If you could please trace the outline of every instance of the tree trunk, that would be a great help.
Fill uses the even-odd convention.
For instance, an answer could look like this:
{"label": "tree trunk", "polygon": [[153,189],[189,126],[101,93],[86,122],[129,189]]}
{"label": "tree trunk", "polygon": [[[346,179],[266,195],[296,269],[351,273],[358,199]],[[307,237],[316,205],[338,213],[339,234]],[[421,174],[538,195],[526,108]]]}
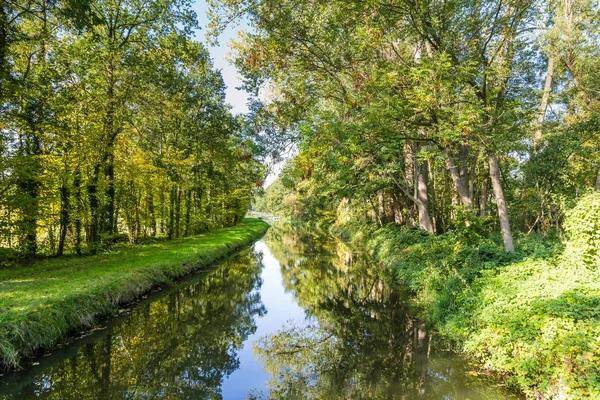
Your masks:
{"label": "tree trunk", "polygon": [[59,239],[58,247],[56,255],[59,256],[63,255],[67,233],[69,223],[70,211],[70,198],[69,191],[67,183],[65,178],[60,188],[61,200],[60,222]]}
{"label": "tree trunk", "polygon": [[161,235],[162,234],[164,234],[166,229],[165,226],[166,217],[165,206],[165,192],[161,190],[159,195],[160,211],[160,224],[159,226]]}
{"label": "tree trunk", "polygon": [[396,192],[392,192],[393,213],[394,219],[393,217],[393,222],[399,224],[403,223],[403,219],[400,201],[399,199],[401,198],[401,194]]}
{"label": "tree trunk", "polygon": [[487,177],[484,176],[481,184],[480,201],[479,207],[480,211],[480,216],[485,217],[487,214],[487,206],[488,188],[487,186],[488,182]]}
{"label": "tree trunk", "polygon": [[192,190],[186,190],[186,195],[185,196],[186,200],[185,205],[186,210],[185,211],[185,221],[184,236],[188,236],[190,232],[191,218],[192,196]]}
{"label": "tree trunk", "polygon": [[100,242],[99,230],[100,226],[100,215],[98,193],[97,193],[100,170],[100,164],[96,163],[89,183],[87,187],[90,209],[90,220],[88,244],[90,249],[90,253],[95,254],[98,250]]}
{"label": "tree trunk", "polygon": [[514,248],[507,207],[502,186],[497,155],[490,152],[488,155],[488,159],[490,171],[490,176],[496,201],[501,231],[503,238],[505,251],[510,252],[514,251]]}
{"label": "tree trunk", "polygon": [[[135,243],[137,243],[142,231],[142,225],[141,221],[140,212],[142,197],[142,190],[134,188],[132,191],[134,199],[134,224],[135,232],[134,237]],[[133,181],[132,184],[133,187]]]}
{"label": "tree trunk", "polygon": [[549,55],[545,83],[541,101],[538,112],[537,125],[536,130],[534,134],[534,152],[537,152],[541,143],[543,134],[543,126],[547,109],[548,104],[551,91],[554,69],[554,59],[553,55]]}
{"label": "tree trunk", "polygon": [[107,234],[111,234],[115,233],[115,192],[114,151],[114,146],[117,136],[117,132],[115,117],[115,90],[116,82],[114,68],[114,62],[111,54],[106,66],[106,113],[104,119],[104,155],[105,193],[106,202],[102,210],[102,231]]}
{"label": "tree trunk", "polygon": [[378,211],[379,223],[380,225],[384,225],[386,221],[385,220],[386,215],[385,208],[385,203],[384,196],[382,192],[381,191],[378,195]]}
{"label": "tree trunk", "polygon": [[430,188],[431,194],[431,208],[430,206],[431,211],[430,215],[432,216],[433,232],[438,232],[437,227],[437,222],[438,220],[437,215],[436,196],[435,177],[434,172],[435,174],[435,170],[432,166],[432,162],[428,161],[428,165],[432,183]]}
{"label": "tree trunk", "polygon": [[157,223],[155,210],[154,203],[154,197],[151,185],[148,185],[147,189],[146,198],[146,206],[150,217],[150,221],[151,237],[155,237],[157,233]]}
{"label": "tree trunk", "polygon": [[387,219],[388,222],[395,222],[395,218],[394,201],[391,192],[389,192],[388,195],[388,202],[387,200],[388,205],[387,210],[388,210]]}
{"label": "tree trunk", "polygon": [[175,234],[175,206],[177,194],[177,190],[176,188],[172,188],[170,192],[170,197],[169,218],[167,232],[168,237],[169,239],[173,239]]}
{"label": "tree trunk", "polygon": [[595,191],[600,192],[600,168],[599,168],[596,179],[595,186]]}
{"label": "tree trunk", "polygon": [[7,78],[9,69],[7,60],[8,50],[9,45],[8,42],[8,34],[9,24],[7,12],[5,6],[5,2],[0,3],[0,101],[5,97],[7,91],[5,85],[7,82],[6,78]]}
{"label": "tree trunk", "polygon": [[374,223],[379,222],[380,220],[378,213],[378,209],[375,205],[373,201],[369,195],[368,200],[371,206],[371,221]]}
{"label": "tree trunk", "polygon": [[81,233],[82,229],[81,214],[81,206],[82,202],[81,195],[81,173],[78,167],[74,174],[73,184],[75,191],[75,203],[76,207],[75,214],[75,250],[77,255],[81,255],[81,245],[82,240]]}
{"label": "tree trunk", "polygon": [[451,152],[449,148],[445,146],[444,150],[446,157],[446,163],[456,191],[462,204],[468,209],[471,210],[473,207],[472,199],[469,193],[467,186],[465,182],[464,176],[461,176],[459,169],[456,165]]}
{"label": "tree trunk", "polygon": [[175,238],[179,238],[180,234],[180,230],[181,210],[181,189],[180,185],[178,185],[176,193],[176,205],[175,215],[176,219],[175,226]]}
{"label": "tree trunk", "polygon": [[17,193],[19,193],[22,197],[17,205],[20,212],[20,220],[18,224],[19,240],[23,254],[29,257],[35,256],[37,252],[37,228],[38,222],[40,182],[39,175],[41,172],[41,166],[39,160],[41,153],[41,145],[40,140],[34,126],[30,123],[29,131],[24,134],[24,142],[21,148],[18,150],[24,157],[23,165],[19,165],[15,172]]}
{"label": "tree trunk", "polygon": [[416,203],[419,215],[419,221],[420,227],[428,232],[433,233],[434,231],[428,208],[429,204],[428,199],[428,162],[425,160],[420,163],[418,174],[417,184],[418,188],[417,192]]}
{"label": "tree trunk", "polygon": [[106,188],[105,192],[106,198],[106,203],[103,208],[103,221],[102,232],[111,236],[114,232],[115,222],[115,199],[114,170],[114,157],[113,150],[109,149],[104,170],[105,174],[105,180]]}
{"label": "tree trunk", "polygon": [[[415,158],[414,154],[413,147],[410,143],[406,143],[404,147],[404,162],[405,166],[404,177],[406,184],[407,182],[409,192],[412,197],[416,197],[416,175]],[[407,217],[407,224],[414,227],[416,218],[415,217],[415,203],[407,200],[405,202],[407,209],[408,214]],[[409,193],[404,193],[408,198]]]}

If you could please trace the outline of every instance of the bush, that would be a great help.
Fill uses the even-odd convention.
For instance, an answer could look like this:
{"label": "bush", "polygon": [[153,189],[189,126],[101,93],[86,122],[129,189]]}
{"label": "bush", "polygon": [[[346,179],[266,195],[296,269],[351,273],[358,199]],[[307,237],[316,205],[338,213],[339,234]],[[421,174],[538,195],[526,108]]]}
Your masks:
{"label": "bush", "polygon": [[128,243],[129,241],[129,235],[125,233],[118,233],[116,234],[106,235],[102,235],[101,238],[101,244],[102,248],[107,249],[117,244],[122,243]]}
{"label": "bush", "polygon": [[596,192],[585,195],[581,198],[576,206],[568,213],[564,226],[568,240],[565,252],[564,262],[572,262],[579,265],[583,265],[595,269],[600,268],[600,192]]}
{"label": "bush", "polygon": [[13,267],[18,263],[19,259],[19,253],[15,249],[7,248],[0,248],[0,269],[5,268]]}
{"label": "bush", "polygon": [[458,349],[475,358],[486,368],[509,375],[508,382],[532,397],[540,399],[559,398],[563,399],[600,398],[600,212],[600,193],[585,195],[568,215],[564,225],[568,240],[565,246],[559,243],[557,235],[521,234],[516,237],[516,253],[506,253],[502,248],[500,238],[491,235],[476,220],[469,228],[459,227],[443,235],[435,236],[410,228],[392,225],[379,229],[363,226],[353,234],[354,225],[346,224],[333,231],[365,247],[385,270],[393,271],[397,283],[413,292],[413,311]]}

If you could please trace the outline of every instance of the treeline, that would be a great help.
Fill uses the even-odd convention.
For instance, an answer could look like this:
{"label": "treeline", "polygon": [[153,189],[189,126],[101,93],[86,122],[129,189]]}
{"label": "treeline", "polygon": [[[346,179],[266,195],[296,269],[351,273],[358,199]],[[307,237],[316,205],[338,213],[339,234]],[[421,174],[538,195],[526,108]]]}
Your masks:
{"label": "treeline", "polygon": [[96,252],[105,245],[124,240],[136,243],[141,237],[160,236],[175,238],[237,223],[246,212],[252,189],[261,178],[262,168],[253,155],[251,142],[244,137],[245,121],[231,114],[225,102],[224,84],[219,71],[214,70],[207,49],[190,38],[197,27],[196,17],[187,0],[5,0],[0,3],[0,247],[4,257]]}
{"label": "treeline", "polygon": [[548,232],[560,227],[566,212],[585,191],[600,190],[600,78],[599,5],[592,0],[442,0],[404,0],[357,2],[313,0],[293,1],[284,0],[232,1],[213,1],[214,26],[218,28],[225,19],[243,14],[254,28],[236,47],[237,64],[245,74],[249,89],[269,85],[272,101],[261,110],[264,124],[294,137],[300,154],[286,166],[280,183],[266,192],[282,200],[270,202],[289,214],[302,219],[370,219],[382,224],[389,221],[416,226],[433,233],[481,222],[502,233],[505,250],[513,251],[513,230]]}

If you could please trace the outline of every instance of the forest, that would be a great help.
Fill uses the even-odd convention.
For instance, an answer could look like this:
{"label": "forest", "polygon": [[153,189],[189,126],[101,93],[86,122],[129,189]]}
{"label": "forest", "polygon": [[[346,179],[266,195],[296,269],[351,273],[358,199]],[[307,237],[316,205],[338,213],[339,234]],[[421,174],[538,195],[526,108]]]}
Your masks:
{"label": "forest", "polygon": [[[378,286],[359,283],[356,296],[388,303],[355,306],[350,314],[368,330],[357,331],[340,306],[340,324],[330,324],[327,340],[335,336],[369,345],[369,332],[427,334],[427,341],[438,340],[516,393],[537,399],[600,398],[600,7],[595,0],[207,0],[208,44],[217,45],[220,35],[233,25],[242,29],[231,47],[230,59],[243,78],[242,88],[250,94],[247,114],[234,115],[226,101],[223,74],[214,68],[207,46],[193,38],[199,26],[193,0],[0,0],[0,300],[0,367],[15,368],[31,355],[57,344],[75,329],[91,328],[96,316],[119,313],[119,304],[219,260],[262,236],[269,226],[258,220],[242,220],[249,208],[278,216],[313,233],[273,228],[270,240],[288,245],[276,255],[292,254],[291,241],[308,248],[316,234],[332,235],[344,243],[342,271],[319,262],[315,254],[281,260],[283,281],[302,304],[323,300],[315,310],[324,316],[334,310],[323,288],[334,289],[354,302],[349,276],[370,277]],[[306,375],[285,375],[285,385],[301,378],[309,386],[296,393],[300,398],[329,388],[330,376],[312,382],[321,360],[348,357],[347,341],[332,342],[304,354]],[[264,339],[257,352],[274,375],[286,370],[286,357],[268,358],[273,349],[301,344],[322,333],[292,331]],[[261,189],[273,163],[285,163],[275,182]],[[403,371],[386,352],[381,355],[392,376]],[[347,377],[362,370],[361,359],[350,357]],[[398,320],[390,305],[406,310],[410,322]],[[398,305],[392,293],[408,292],[407,300]],[[262,282],[253,268],[248,275],[253,286]]]}
{"label": "forest", "polygon": [[246,213],[252,192],[262,178],[264,169],[254,151],[255,147],[248,133],[248,120],[232,114],[225,100],[225,86],[220,71],[215,70],[206,47],[192,37],[199,24],[188,0],[2,0],[0,8],[0,264],[6,265],[39,256],[59,256],[65,254],[92,254],[120,242],[138,243],[147,238],[176,238],[236,224]]}
{"label": "forest", "polygon": [[462,353],[479,363],[486,370],[502,374],[510,386],[534,399],[600,397],[600,296],[600,49],[600,3],[592,0],[374,0],[363,1],[285,0],[211,0],[212,29],[215,35],[231,20],[245,20],[251,28],[235,43],[233,60],[244,76],[247,89],[263,104],[254,117],[265,133],[273,133],[274,158],[292,146],[294,153],[275,182],[253,200],[253,209],[326,229],[374,257],[376,267],[391,272],[396,283],[413,291],[412,311]]}
{"label": "forest", "polygon": [[344,212],[349,219],[364,218],[383,224],[391,221],[439,233],[491,216],[495,231],[501,232],[506,251],[513,251],[515,232],[548,232],[560,230],[566,213],[586,193],[600,190],[600,73],[599,8],[597,2],[586,0],[507,1],[458,0],[454,1],[329,2],[231,1],[215,4],[216,20],[230,14],[245,13],[256,31],[237,44],[236,61],[251,88],[264,84],[269,88],[270,104],[263,112],[264,123],[285,132],[281,139],[298,143],[298,154],[285,166],[283,174],[259,201],[259,208],[306,220],[325,219],[333,222]]}

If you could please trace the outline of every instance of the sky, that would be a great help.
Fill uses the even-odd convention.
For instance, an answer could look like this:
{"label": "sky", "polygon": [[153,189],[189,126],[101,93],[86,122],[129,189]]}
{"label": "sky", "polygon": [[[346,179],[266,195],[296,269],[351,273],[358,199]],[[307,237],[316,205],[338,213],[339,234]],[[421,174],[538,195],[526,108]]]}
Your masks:
{"label": "sky", "polygon": [[226,57],[229,51],[229,43],[232,39],[236,39],[239,31],[248,28],[247,24],[242,23],[237,26],[228,26],[219,38],[219,46],[216,47],[210,46],[206,43],[205,36],[207,29],[208,19],[206,15],[207,5],[205,0],[196,0],[193,8],[197,14],[201,30],[197,32],[196,39],[200,41],[207,46],[212,57],[215,68],[221,70],[225,84],[227,85],[226,94],[227,101],[232,107],[233,114],[248,112],[247,99],[248,95],[245,91],[237,90],[241,83],[240,75],[237,72],[236,68],[227,61]]}
{"label": "sky", "polygon": [[[207,5],[205,0],[196,0],[193,7],[198,17],[199,23],[201,30],[196,33],[196,39],[203,43],[208,49],[212,57],[215,68],[221,71],[225,83],[227,87],[226,92],[226,100],[232,107],[233,114],[244,113],[248,111],[247,103],[248,93],[242,90],[236,89],[242,82],[235,66],[230,63],[227,59],[229,51],[229,43],[233,40],[238,40],[238,32],[248,28],[248,24],[243,22],[236,25],[229,25],[219,37],[219,46],[211,46],[206,42],[205,37],[207,30],[208,19],[206,13]],[[276,178],[283,166],[281,162],[279,165],[272,166],[272,171],[267,177],[265,181],[265,188],[269,186]]]}

